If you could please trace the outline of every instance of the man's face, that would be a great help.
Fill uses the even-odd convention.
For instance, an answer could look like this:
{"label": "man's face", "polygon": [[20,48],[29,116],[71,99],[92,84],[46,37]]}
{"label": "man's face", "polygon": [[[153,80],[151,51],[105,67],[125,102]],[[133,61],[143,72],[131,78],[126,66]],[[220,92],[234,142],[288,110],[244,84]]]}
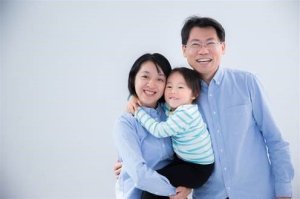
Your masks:
{"label": "man's face", "polygon": [[183,54],[190,66],[199,73],[201,77],[204,81],[208,82],[212,79],[220,64],[222,55],[225,53],[225,42],[220,42],[216,32],[214,28],[210,27],[201,28],[199,27],[195,27],[191,30],[187,44],[182,46]]}

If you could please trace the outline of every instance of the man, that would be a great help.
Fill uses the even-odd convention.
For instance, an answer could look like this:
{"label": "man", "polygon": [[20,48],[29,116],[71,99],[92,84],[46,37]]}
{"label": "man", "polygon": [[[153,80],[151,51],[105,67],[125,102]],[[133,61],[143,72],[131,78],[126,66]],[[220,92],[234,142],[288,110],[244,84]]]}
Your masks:
{"label": "man", "polygon": [[250,73],[221,67],[221,59],[226,47],[225,40],[225,32],[221,24],[214,19],[194,16],[187,19],[181,31],[183,56],[187,59],[190,66],[199,73],[201,80],[201,93],[198,102],[201,112],[210,132],[215,156],[215,168],[213,173],[207,182],[201,188],[193,190],[193,198],[198,199],[202,198],[209,199],[223,199],[227,198],[234,199],[274,199],[292,198],[292,190],[291,183],[294,173],[289,152],[289,148],[288,143],[283,140],[267,105],[266,98],[261,85],[254,75]]}
{"label": "man", "polygon": [[186,22],[183,27],[181,32],[183,53],[191,67],[199,73],[201,80],[201,94],[198,102],[200,109],[207,124],[211,135],[216,160],[214,173],[206,184],[201,188],[194,191],[194,198],[258,198],[266,199],[271,198],[288,198],[292,196],[291,181],[293,177],[293,169],[289,153],[288,143],[284,142],[271,114],[267,105],[265,95],[260,84],[254,75],[246,72],[221,68],[221,58],[225,51],[225,32],[220,23],[213,19],[200,17],[191,17]]}

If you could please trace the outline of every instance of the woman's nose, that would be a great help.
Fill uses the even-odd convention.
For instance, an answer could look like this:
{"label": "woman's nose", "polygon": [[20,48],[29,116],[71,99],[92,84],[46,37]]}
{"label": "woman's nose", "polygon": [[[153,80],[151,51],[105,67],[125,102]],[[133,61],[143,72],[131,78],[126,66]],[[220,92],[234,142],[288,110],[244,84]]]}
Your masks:
{"label": "woman's nose", "polygon": [[149,87],[153,87],[155,85],[155,81],[151,80],[150,79],[147,83],[147,84]]}

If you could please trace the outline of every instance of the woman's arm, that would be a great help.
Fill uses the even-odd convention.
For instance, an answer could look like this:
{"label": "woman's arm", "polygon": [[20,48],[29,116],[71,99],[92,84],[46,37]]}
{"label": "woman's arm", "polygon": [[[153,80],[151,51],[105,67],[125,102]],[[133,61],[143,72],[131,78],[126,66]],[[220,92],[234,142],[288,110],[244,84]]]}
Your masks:
{"label": "woman's arm", "polygon": [[191,193],[192,189],[180,186],[176,188],[176,195],[168,197],[171,199],[187,199],[188,195]]}
{"label": "woman's arm", "polygon": [[[192,189],[180,186],[176,188],[176,195],[174,195],[170,196],[170,199],[186,199],[190,193],[191,193]],[[120,174],[122,167],[122,163],[119,161],[118,160],[115,164],[113,169],[116,176],[116,178],[118,178]],[[277,198],[280,199],[286,199],[284,198]]]}
{"label": "woman's arm", "polygon": [[[154,170],[149,167],[143,157],[140,139],[136,131],[136,127],[127,120],[123,118],[116,123],[114,132],[115,138],[115,142],[117,146],[118,152],[121,157],[122,161],[122,172],[126,172],[134,182],[136,188],[150,192],[159,195],[166,196],[175,195],[175,188],[169,182],[167,178],[159,174]],[[150,148],[153,146],[149,146],[149,150],[153,150]],[[157,147],[156,145],[152,147]],[[131,119],[135,120],[134,118]]]}

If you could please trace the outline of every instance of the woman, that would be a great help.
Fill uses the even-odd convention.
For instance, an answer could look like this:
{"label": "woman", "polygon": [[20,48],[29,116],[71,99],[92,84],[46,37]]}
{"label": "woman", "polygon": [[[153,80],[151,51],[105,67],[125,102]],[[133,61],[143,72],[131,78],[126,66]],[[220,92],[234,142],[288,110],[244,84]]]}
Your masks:
{"label": "woman", "polygon": [[[174,159],[171,164],[157,171],[167,178],[173,186],[183,186],[195,189],[200,187],[207,181],[213,170],[214,164],[214,155],[211,143],[210,135],[203,120],[200,112],[196,103],[198,99],[200,90],[199,79],[198,73],[191,69],[183,67],[173,69],[169,76],[168,75],[164,96],[165,100],[164,109],[168,119],[164,121],[158,122],[144,111],[143,108],[137,107],[135,112],[132,112],[136,118],[148,132],[158,138],[171,137],[173,149],[176,154]],[[142,199],[157,199],[156,195],[148,192],[143,194]],[[128,103],[134,105],[138,99],[133,99],[136,97],[132,97]]]}
{"label": "woman", "polygon": [[[125,113],[116,120],[114,131],[114,135],[119,157],[122,162],[122,170],[117,181],[116,188],[117,197],[125,199],[140,199],[142,195],[142,190],[162,196],[173,196],[169,198],[186,198],[191,190],[183,187],[177,187],[177,189],[170,184],[167,178],[159,174],[155,171],[164,167],[172,161],[173,157],[173,152],[170,138],[157,138],[146,131],[130,113]],[[147,112],[150,115],[159,121],[166,118],[163,110],[159,102],[163,102],[163,95],[167,77],[171,71],[171,67],[169,61],[163,56],[157,53],[152,54],[145,54],[136,60],[130,71],[128,81],[128,87],[130,94],[138,97],[141,105]]]}

